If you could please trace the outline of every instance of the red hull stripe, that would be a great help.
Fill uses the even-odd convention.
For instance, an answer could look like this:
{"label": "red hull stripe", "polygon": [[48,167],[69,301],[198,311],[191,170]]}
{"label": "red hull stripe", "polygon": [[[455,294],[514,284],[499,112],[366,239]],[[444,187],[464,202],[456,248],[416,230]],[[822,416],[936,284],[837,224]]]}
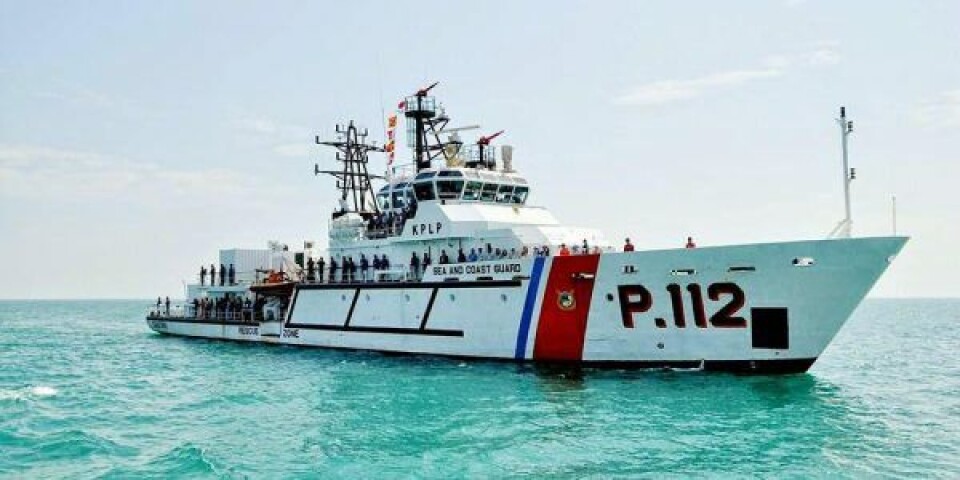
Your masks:
{"label": "red hull stripe", "polygon": [[589,311],[599,259],[599,255],[578,255],[574,256],[553,257],[549,276],[544,290],[534,346],[533,358],[539,360],[568,361],[580,361],[582,358]]}

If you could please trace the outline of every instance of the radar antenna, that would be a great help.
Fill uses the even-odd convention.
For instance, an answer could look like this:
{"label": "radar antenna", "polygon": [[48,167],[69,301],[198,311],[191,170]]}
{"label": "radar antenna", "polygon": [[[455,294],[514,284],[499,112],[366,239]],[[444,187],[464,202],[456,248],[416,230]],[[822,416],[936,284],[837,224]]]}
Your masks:
{"label": "radar antenna", "polygon": [[340,208],[332,215],[335,218],[348,212],[355,212],[366,218],[379,211],[372,188],[371,179],[382,179],[382,176],[369,174],[367,167],[369,151],[384,152],[384,148],[377,146],[373,143],[367,143],[368,130],[364,129],[359,130],[351,120],[346,127],[339,123],[336,127],[337,141],[321,141],[319,136],[315,137],[316,144],[331,146],[337,149],[336,160],[343,163],[342,170],[320,170],[319,165],[315,164],[315,175],[327,174],[337,178],[336,186],[340,191]]}

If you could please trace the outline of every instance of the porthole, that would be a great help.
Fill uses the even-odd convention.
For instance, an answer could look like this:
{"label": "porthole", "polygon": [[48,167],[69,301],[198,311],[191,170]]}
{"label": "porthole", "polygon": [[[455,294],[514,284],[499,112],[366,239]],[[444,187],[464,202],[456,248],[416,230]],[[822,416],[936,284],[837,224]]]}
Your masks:
{"label": "porthole", "polygon": [[455,298],[455,294],[450,294],[449,297],[451,301],[455,301],[456,297]]}
{"label": "porthole", "polygon": [[607,295],[606,293],[606,298],[608,301],[612,301],[614,300],[614,296],[612,293],[608,293]]}

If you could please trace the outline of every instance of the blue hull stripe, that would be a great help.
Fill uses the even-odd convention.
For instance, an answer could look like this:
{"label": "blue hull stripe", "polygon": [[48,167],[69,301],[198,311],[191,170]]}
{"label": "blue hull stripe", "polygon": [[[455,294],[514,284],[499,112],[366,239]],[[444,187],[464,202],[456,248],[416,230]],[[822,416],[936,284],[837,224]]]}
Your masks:
{"label": "blue hull stripe", "polygon": [[524,360],[528,340],[533,311],[536,303],[540,280],[545,261],[545,257],[535,257],[533,265],[530,280],[518,332],[515,353],[515,359],[520,360]]}

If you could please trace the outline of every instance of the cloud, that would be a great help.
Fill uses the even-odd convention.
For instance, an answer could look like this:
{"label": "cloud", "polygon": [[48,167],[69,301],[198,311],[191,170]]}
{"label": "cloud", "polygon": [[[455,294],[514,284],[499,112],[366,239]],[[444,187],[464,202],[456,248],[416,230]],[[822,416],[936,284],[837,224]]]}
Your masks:
{"label": "cloud", "polygon": [[299,139],[302,138],[312,140],[311,130],[301,125],[282,123],[266,117],[257,115],[246,115],[231,122],[232,127],[244,133],[251,133],[267,137],[272,137],[281,140],[295,138]]}
{"label": "cloud", "polygon": [[736,86],[758,80],[776,77],[783,74],[783,69],[772,66],[767,68],[752,70],[739,70],[720,72],[689,80],[669,80],[653,82],[636,87],[627,93],[615,99],[615,103],[623,105],[653,105],[688,99],[703,95],[709,91]]}
{"label": "cloud", "polygon": [[685,100],[763,80],[780,77],[797,68],[829,66],[838,63],[841,57],[831,44],[820,44],[814,50],[793,55],[785,54],[770,55],[763,62],[762,66],[757,68],[725,71],[709,74],[698,78],[682,80],[662,80],[636,86],[613,100],[615,104],[637,106],[650,106]]}
{"label": "cloud", "polygon": [[287,157],[308,157],[316,153],[313,143],[302,142],[300,143],[281,144],[273,147],[273,151],[279,155]]}
{"label": "cloud", "polygon": [[823,47],[811,52],[805,54],[805,60],[807,65],[816,67],[819,66],[825,66],[834,65],[840,62],[841,58],[840,54],[832,48]]}
{"label": "cloud", "polygon": [[270,135],[277,133],[278,129],[277,125],[271,120],[264,118],[249,117],[234,121],[234,127],[240,130],[257,134]]}
{"label": "cloud", "polygon": [[52,198],[68,201],[86,198],[110,197],[130,197],[168,199],[178,196],[192,197],[214,193],[222,195],[235,195],[252,190],[250,181],[234,172],[220,169],[183,170],[163,168],[151,163],[138,163],[119,157],[89,152],[76,151],[40,146],[0,144],[0,197],[31,198]]}
{"label": "cloud", "polygon": [[935,99],[924,102],[917,109],[914,114],[915,119],[920,125],[943,128],[960,128],[960,89],[955,89],[942,92]]}

